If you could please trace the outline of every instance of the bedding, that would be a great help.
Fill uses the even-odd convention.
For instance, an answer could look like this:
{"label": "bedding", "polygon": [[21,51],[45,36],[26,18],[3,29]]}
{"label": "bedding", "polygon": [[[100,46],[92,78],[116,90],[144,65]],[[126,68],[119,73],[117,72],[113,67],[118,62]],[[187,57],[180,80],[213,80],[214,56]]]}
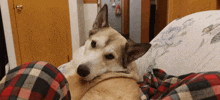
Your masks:
{"label": "bedding", "polygon": [[[23,64],[9,71],[7,75],[1,80],[0,85],[0,100],[16,99],[19,100],[39,100],[43,99],[50,100],[70,100],[70,93],[68,83],[62,73],[52,65],[46,62],[40,61],[32,62]],[[220,72],[216,71],[209,72],[191,73],[179,76],[175,76],[166,74],[163,70],[159,69],[153,69],[153,71],[145,73],[143,77],[144,81],[138,82],[140,89],[140,100],[156,99],[169,100],[173,99],[176,100],[180,100],[205,99],[209,100],[220,99]]]}
{"label": "bedding", "polygon": [[220,83],[219,79],[220,71],[220,22],[220,10],[211,10],[209,11],[204,11],[191,14],[181,18],[175,20],[170,23],[150,42],[151,46],[148,52],[136,61],[141,81],[139,83],[142,100],[148,99],[179,100],[198,100],[202,99],[211,100],[215,100],[220,99]]}
{"label": "bedding", "polygon": [[146,73],[143,77],[145,81],[139,82],[138,83],[140,88],[141,100],[150,100],[148,99],[155,100],[204,100],[219,100],[220,98],[220,72],[215,71],[209,72],[191,73],[179,76],[175,76],[166,74],[163,70],[159,69],[154,69],[152,70],[154,71]]}
{"label": "bedding", "polygon": [[151,46],[147,53],[140,58],[136,61],[138,66],[139,76],[141,77],[147,72],[152,71],[153,68],[161,69],[170,74],[177,76],[193,72],[197,73],[198,72],[216,71],[220,71],[220,33],[220,10],[211,10],[209,11],[204,11],[191,14],[181,18],[175,20],[170,23],[150,42]]}
{"label": "bedding", "polygon": [[60,71],[52,65],[46,62],[42,61],[37,61],[35,62],[31,62],[23,64],[9,71],[3,78],[0,83],[0,100],[9,100],[7,99],[14,100],[40,100],[44,99],[49,100],[70,100],[70,94],[67,80],[66,79]]}

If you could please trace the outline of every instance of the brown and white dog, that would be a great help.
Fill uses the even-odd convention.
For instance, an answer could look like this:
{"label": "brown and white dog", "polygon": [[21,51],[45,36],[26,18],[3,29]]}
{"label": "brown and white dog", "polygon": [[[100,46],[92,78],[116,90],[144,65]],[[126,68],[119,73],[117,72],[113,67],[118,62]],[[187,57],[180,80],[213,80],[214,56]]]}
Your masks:
{"label": "brown and white dog", "polygon": [[78,99],[87,100],[134,100],[139,99],[139,88],[136,82],[140,79],[139,78],[137,71],[136,65],[134,61],[135,60],[140,57],[147,52],[150,47],[150,44],[144,43],[138,43],[132,44],[128,43],[126,39],[122,35],[112,28],[110,26],[108,23],[108,8],[105,4],[98,14],[95,21],[93,25],[93,29],[89,32],[89,39],[85,43],[85,45],[79,48],[73,55],[73,59],[65,67],[66,73],[64,73],[68,81],[72,100],[80,100]]}

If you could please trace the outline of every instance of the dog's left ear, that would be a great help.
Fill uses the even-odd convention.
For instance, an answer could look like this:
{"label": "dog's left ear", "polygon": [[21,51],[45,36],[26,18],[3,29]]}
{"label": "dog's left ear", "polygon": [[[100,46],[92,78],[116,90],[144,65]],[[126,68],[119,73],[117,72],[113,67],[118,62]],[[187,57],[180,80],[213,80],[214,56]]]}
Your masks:
{"label": "dog's left ear", "polygon": [[125,54],[123,60],[124,58],[124,65],[125,69],[127,65],[128,64],[142,56],[148,51],[151,46],[151,44],[147,43],[126,43],[125,50]]}
{"label": "dog's left ear", "polygon": [[107,27],[109,27],[108,18],[108,7],[106,3],[98,13],[96,17],[95,21],[93,25],[93,29],[97,29]]}

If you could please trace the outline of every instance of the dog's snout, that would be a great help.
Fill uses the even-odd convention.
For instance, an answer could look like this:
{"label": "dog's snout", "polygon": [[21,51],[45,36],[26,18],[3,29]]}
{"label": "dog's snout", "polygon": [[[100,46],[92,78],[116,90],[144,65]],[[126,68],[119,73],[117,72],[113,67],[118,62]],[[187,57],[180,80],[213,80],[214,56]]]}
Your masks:
{"label": "dog's snout", "polygon": [[79,65],[77,71],[78,75],[82,76],[80,77],[85,77],[89,75],[90,73],[90,69],[85,65]]}

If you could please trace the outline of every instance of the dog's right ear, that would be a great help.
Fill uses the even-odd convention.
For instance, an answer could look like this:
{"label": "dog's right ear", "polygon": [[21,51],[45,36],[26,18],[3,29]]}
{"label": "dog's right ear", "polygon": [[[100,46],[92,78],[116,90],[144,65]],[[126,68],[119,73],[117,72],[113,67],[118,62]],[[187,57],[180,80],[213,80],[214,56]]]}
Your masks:
{"label": "dog's right ear", "polygon": [[[96,30],[106,27],[109,27],[108,18],[108,7],[106,3],[98,13],[96,17],[95,22],[93,24],[93,31]],[[90,32],[90,35],[95,34],[92,32]]]}

